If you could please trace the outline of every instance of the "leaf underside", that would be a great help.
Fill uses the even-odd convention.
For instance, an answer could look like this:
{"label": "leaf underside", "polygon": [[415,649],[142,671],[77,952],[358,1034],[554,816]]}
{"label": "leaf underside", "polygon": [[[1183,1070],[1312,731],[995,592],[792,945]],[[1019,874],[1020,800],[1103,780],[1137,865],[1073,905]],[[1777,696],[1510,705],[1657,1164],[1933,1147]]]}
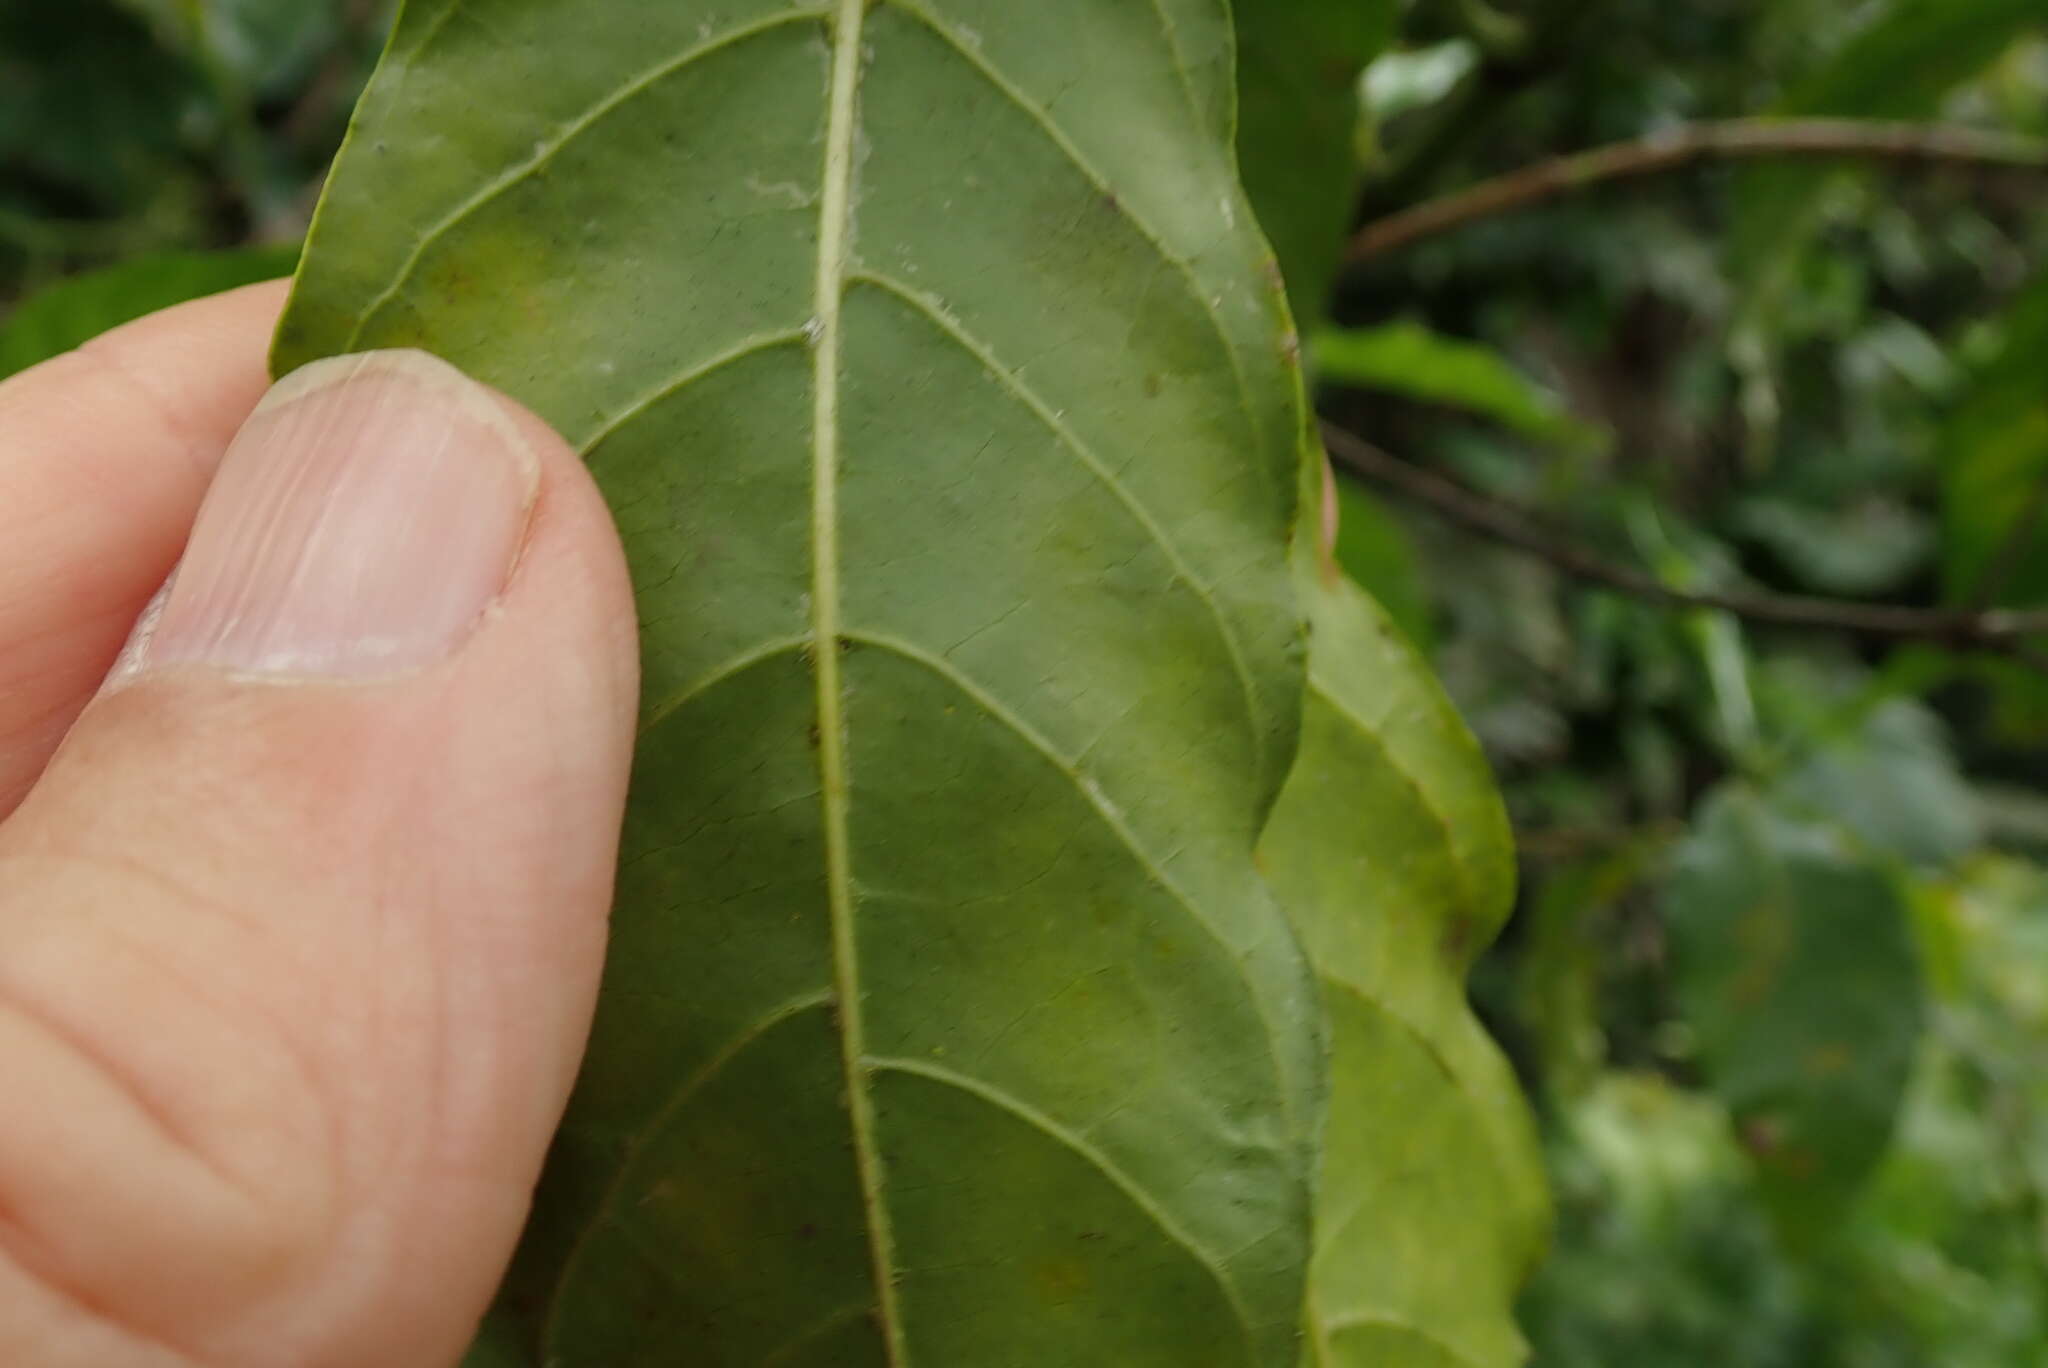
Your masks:
{"label": "leaf underside", "polygon": [[1478,747],[1416,654],[1372,600],[1348,582],[1332,580],[1309,588],[1314,639],[1300,756],[1261,846],[1268,877],[1299,926],[1320,982],[1329,1022],[1332,1087],[1321,1174],[1303,1364],[1308,1368],[1509,1368],[1527,1357],[1511,1305],[1548,1232],[1548,1206],[1535,1132],[1509,1067],[1464,1001],[1464,976],[1510,910],[1514,872],[1506,815]]}
{"label": "leaf underside", "polygon": [[1299,487],[1300,396],[1274,273],[1234,180],[1229,13],[1221,0],[669,0],[412,0],[366,97],[320,211],[276,352],[278,371],[342,350],[420,345],[524,400],[586,454],[624,530],[643,617],[646,695],[609,968],[590,1055],[500,1310],[498,1342],[547,1365],[813,1366],[1281,1368],[1295,1361],[1321,1073],[1315,987],[1252,862],[1254,839],[1293,753],[1301,690],[1300,635],[1285,551]]}

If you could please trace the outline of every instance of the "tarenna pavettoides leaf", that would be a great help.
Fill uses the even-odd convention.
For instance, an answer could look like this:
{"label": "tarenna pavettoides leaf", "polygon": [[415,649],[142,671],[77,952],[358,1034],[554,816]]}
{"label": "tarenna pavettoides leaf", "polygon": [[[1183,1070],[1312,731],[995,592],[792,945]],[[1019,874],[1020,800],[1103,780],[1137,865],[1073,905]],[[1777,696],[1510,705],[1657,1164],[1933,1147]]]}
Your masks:
{"label": "tarenna pavettoides leaf", "polygon": [[1316,990],[1286,920],[1254,869],[1253,844],[1295,752],[1304,655],[1286,548],[1297,517],[1301,393],[1276,273],[1235,180],[1230,12],[1217,0],[409,0],[322,202],[276,352],[279,370],[350,349],[422,346],[530,404],[586,454],[625,531],[645,632],[645,705],[607,977],[590,1055],[499,1310],[489,1352],[539,1366],[1290,1368],[1297,1358],[1323,1073]]}

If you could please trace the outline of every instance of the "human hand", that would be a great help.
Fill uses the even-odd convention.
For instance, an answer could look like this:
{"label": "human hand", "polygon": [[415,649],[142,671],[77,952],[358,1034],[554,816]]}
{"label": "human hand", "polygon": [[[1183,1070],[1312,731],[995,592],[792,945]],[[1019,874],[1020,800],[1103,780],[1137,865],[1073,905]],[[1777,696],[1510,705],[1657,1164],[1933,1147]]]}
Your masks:
{"label": "human hand", "polygon": [[[616,532],[583,466],[540,421],[439,363],[409,352],[319,363],[265,394],[264,349],[284,292],[272,283],[160,313],[0,385],[0,1363],[12,1368],[442,1368],[458,1359],[503,1269],[581,1054],[599,971],[638,690],[633,608]],[[176,581],[103,689],[125,637],[176,563]]]}

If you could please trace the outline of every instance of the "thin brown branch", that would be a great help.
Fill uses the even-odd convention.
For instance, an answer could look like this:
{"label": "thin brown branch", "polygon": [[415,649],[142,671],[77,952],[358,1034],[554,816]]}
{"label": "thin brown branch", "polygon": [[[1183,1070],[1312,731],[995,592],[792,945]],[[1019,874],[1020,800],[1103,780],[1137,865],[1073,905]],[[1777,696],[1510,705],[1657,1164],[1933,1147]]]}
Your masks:
{"label": "thin brown branch", "polygon": [[2048,171],[2048,140],[1950,126],[1841,119],[1745,119],[1682,126],[1643,138],[1541,162],[1368,223],[1352,238],[1347,258],[1356,261],[1382,255],[1473,222],[1515,211],[1594,185],[1676,170],[1711,161],[1806,157],[1853,158]]}
{"label": "thin brown branch", "polygon": [[1407,462],[1326,421],[1320,427],[1326,448],[1339,464],[1424,506],[1461,528],[1527,553],[1576,578],[1636,598],[1676,608],[1720,610],[1757,623],[1839,632],[1878,639],[1923,641],[1955,647],[1989,650],[2044,664],[2029,638],[2048,638],[2048,611],[1966,610],[1863,604],[1820,598],[1734,591],[1691,591],[1676,588],[1638,569],[1608,560],[1548,528],[1526,512],[1478,494],[1442,476]]}

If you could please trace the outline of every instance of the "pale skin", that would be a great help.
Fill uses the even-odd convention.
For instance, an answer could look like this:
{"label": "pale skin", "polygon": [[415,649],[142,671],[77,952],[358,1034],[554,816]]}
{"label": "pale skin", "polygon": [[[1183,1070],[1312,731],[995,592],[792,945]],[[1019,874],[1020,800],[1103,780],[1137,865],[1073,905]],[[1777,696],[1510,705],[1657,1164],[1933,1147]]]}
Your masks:
{"label": "pale skin", "polygon": [[638,690],[633,607],[616,531],[582,464],[539,420],[488,394],[539,460],[538,491],[503,593],[447,658],[379,680],[278,682],[200,666],[166,670],[101,688],[139,616],[178,563],[224,451],[268,387],[264,353],[284,292],[266,284],[147,318],[0,386],[0,1365],[22,1368],[446,1368],[458,1360],[508,1260],[585,1042],[600,966]]}

